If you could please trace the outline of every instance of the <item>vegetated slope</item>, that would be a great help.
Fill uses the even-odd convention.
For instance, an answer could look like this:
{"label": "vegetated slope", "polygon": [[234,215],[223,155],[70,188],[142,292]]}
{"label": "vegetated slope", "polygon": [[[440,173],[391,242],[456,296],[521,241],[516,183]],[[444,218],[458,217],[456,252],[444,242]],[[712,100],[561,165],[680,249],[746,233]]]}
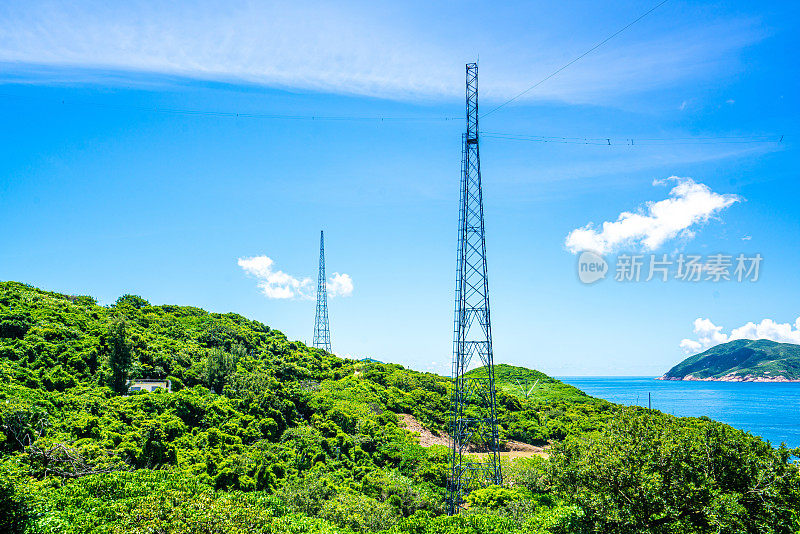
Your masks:
{"label": "vegetated slope", "polygon": [[[567,401],[592,404],[602,404],[607,401],[591,397],[575,387],[551,377],[539,371],[507,364],[496,364],[495,369],[495,383],[497,388],[516,396],[530,400],[547,401]],[[480,367],[467,373],[466,376],[472,376],[479,377],[486,374],[485,367]]]}
{"label": "vegetated slope", "polygon": [[[451,386],[445,377],[406,370],[402,366],[346,360],[288,339],[277,330],[235,314],[217,314],[190,307],[151,304],[137,296],[126,295],[110,306],[98,306],[93,298],[52,293],[14,282],[0,283],[0,533],[208,533],[269,532],[514,533],[662,532],[695,531],[710,522],[724,531],[791,532],[797,525],[800,481],[786,449],[774,449],[757,438],[713,421],[682,419],[640,409],[625,409],[587,396],[532,370],[499,368],[497,399],[501,440],[556,442],[551,459],[518,460],[505,466],[505,479],[514,486],[473,491],[469,516],[443,516],[449,451],[441,446],[421,447],[403,427],[398,414],[410,414],[432,432],[446,432]],[[127,376],[171,379],[175,391],[126,394],[116,391]],[[509,376],[527,372],[541,380],[541,396],[505,393]]]}
{"label": "vegetated slope", "polygon": [[668,380],[714,380],[737,381],[800,381],[800,345],[776,342],[764,339],[756,340],[740,339],[721,344],[686,359],[668,371],[661,379]]}

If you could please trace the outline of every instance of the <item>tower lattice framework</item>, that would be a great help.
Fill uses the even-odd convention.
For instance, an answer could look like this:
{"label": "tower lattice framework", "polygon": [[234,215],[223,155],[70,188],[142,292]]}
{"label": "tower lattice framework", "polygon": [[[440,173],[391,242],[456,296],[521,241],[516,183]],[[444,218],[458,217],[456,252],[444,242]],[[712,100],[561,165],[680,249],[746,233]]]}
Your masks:
{"label": "tower lattice framework", "polygon": [[329,326],[327,300],[327,293],[325,267],[324,244],[324,231],[320,232],[320,249],[317,293],[313,346],[331,352],[330,333]]}
{"label": "tower lattice framework", "polygon": [[[475,489],[491,484],[502,484],[502,475],[499,461],[497,420],[489,298],[479,151],[478,108],[478,68],[476,63],[466,64],[466,132],[463,136],[458,249],[452,370],[452,392],[450,421],[451,441],[450,477],[448,483],[448,506],[450,515],[458,513],[463,505],[465,495]],[[483,367],[477,376],[464,377],[476,355]],[[471,445],[485,454],[480,457],[466,455]]]}

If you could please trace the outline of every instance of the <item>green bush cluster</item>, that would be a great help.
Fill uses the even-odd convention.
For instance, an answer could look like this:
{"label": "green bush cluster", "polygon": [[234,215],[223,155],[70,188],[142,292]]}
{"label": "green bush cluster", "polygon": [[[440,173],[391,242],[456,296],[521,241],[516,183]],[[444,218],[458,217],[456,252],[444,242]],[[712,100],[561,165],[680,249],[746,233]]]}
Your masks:
{"label": "green bush cluster", "polygon": [[[10,281],[0,285],[0,531],[18,533],[214,533],[218,532],[317,533],[383,532],[401,534],[489,533],[552,534],[603,532],[739,532],[796,534],[800,528],[800,476],[789,449],[775,449],[756,437],[709,420],[679,419],[644,409],[625,409],[594,398],[536,371],[499,365],[497,398],[501,439],[553,445],[550,458],[524,458],[504,463],[505,484],[472,491],[465,512],[449,518],[445,513],[449,450],[444,446],[421,447],[401,422],[400,414],[410,414],[432,432],[446,436],[450,381],[434,374],[414,372],[397,365],[345,360],[286,338],[281,332],[234,314],[213,314],[193,307],[155,306],[138,296],[125,295],[109,306],[99,306],[93,298],[48,292]],[[127,393],[128,378],[171,379],[173,392]]]}

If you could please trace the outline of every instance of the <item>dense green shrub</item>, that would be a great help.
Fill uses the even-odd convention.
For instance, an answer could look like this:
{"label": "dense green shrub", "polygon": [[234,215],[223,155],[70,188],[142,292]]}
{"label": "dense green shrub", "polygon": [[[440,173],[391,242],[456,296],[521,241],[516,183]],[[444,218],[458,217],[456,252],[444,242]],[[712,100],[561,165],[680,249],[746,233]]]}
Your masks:
{"label": "dense green shrub", "polygon": [[364,495],[344,493],[339,493],[324,503],[320,511],[320,517],[344,528],[348,528],[356,532],[376,532],[387,529],[394,525],[398,519],[397,513],[391,506]]}
{"label": "dense green shrub", "polygon": [[467,495],[466,500],[470,505],[491,510],[496,510],[514,501],[522,500],[529,496],[529,492],[518,488],[510,488],[496,485],[492,485],[473,491]]}
{"label": "dense green shrub", "polygon": [[24,502],[19,494],[13,481],[6,478],[0,478],[0,532],[11,534],[23,534],[26,532],[31,514],[28,505]]}
{"label": "dense green shrub", "polygon": [[552,462],[552,477],[556,487],[586,512],[586,521],[607,531],[622,532],[739,532],[796,534],[799,528],[800,471],[789,462],[790,452],[784,448],[776,450],[758,438],[713,421],[680,419],[640,409],[624,409],[600,432],[572,436],[556,447]]}

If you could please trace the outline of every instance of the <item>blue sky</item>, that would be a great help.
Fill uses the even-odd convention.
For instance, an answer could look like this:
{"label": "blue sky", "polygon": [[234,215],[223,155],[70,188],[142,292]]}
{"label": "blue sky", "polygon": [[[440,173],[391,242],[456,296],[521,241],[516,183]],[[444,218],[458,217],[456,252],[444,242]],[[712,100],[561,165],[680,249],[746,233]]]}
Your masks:
{"label": "blue sky", "polygon": [[[451,347],[464,63],[480,58],[481,109],[486,112],[532,85],[649,9],[651,3],[542,2],[472,3],[291,3],[130,2],[125,3],[10,1],[0,5],[0,228],[0,277],[67,293],[90,294],[108,304],[124,293],[138,293],[152,302],[194,305],[221,312],[235,311],[284,331],[292,339],[312,341],[314,305],[302,280],[316,277],[319,229],[325,229],[328,272],[348,276],[353,288],[339,284],[329,304],[334,352],[448,373]],[[788,2],[671,2],[523,97],[482,119],[481,148],[495,361],[531,366],[556,375],[659,375],[685,356],[687,349],[748,335],[797,341],[800,253],[789,239],[798,235],[798,77],[791,51],[797,48],[798,6]],[[566,236],[587,226],[596,235],[626,212],[640,215],[607,252],[612,269],[618,254],[760,254],[764,258],[758,282],[616,282],[611,277],[591,285],[581,284]],[[490,137],[489,133],[612,140],[611,145],[528,141]],[[264,293],[264,280],[304,289],[276,299]],[[411,120],[314,120],[279,117],[397,117]],[[264,259],[247,271],[239,263],[263,256],[272,260],[267,273]],[[648,202],[673,210],[665,216],[650,214]],[[653,231],[667,236],[651,248]],[[694,183],[683,195],[672,188]]]}

